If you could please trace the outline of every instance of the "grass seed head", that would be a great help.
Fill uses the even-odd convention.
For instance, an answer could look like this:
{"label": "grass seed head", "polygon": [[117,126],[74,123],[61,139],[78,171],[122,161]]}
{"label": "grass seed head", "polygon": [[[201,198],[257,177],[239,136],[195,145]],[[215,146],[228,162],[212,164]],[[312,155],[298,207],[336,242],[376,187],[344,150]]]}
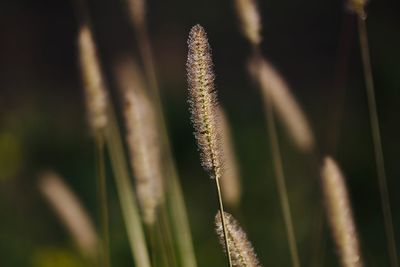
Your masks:
{"label": "grass seed head", "polygon": [[191,30],[189,35],[188,44],[187,72],[189,91],[189,99],[188,101],[190,105],[191,119],[195,129],[194,133],[201,156],[201,162],[204,169],[210,173],[212,177],[221,175],[222,163],[222,147],[220,143],[220,134],[218,126],[217,103],[217,97],[214,85],[214,81],[215,77],[214,73],[210,47],[205,30],[202,26],[196,25]]}
{"label": "grass seed head", "polygon": [[[227,230],[228,242],[232,260],[232,267],[259,267],[261,266],[259,262],[252,246],[248,239],[246,234],[236,221],[230,213],[224,212],[224,216]],[[220,211],[218,212],[215,218],[216,232],[219,238],[221,245],[226,253],[224,234]]]}

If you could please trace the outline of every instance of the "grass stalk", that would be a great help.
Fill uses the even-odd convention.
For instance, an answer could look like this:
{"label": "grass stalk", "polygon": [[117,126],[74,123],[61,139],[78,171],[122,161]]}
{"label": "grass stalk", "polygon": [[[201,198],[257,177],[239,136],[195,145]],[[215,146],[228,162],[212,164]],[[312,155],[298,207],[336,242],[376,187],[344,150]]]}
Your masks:
{"label": "grass stalk", "polygon": [[215,179],[219,208],[224,236],[229,267],[232,266],[230,251],[225,222],[223,202],[219,180],[222,176],[223,169],[222,165],[224,160],[223,149],[221,139],[222,138],[220,121],[218,115],[218,101],[214,83],[215,77],[210,47],[205,29],[201,25],[197,24],[190,31],[188,41],[188,54],[186,68],[187,69],[189,100],[189,108],[194,129],[194,134],[200,154],[201,164],[203,168],[209,175],[211,179]]}
{"label": "grass stalk", "polygon": [[100,213],[100,219],[103,239],[102,240],[102,251],[103,267],[111,267],[110,260],[109,222],[108,202],[107,195],[107,189],[106,180],[105,167],[104,154],[105,156],[104,147],[104,137],[102,133],[97,133],[95,138],[96,156],[96,163],[98,182],[98,201]]}
{"label": "grass stalk", "polygon": [[197,267],[193,246],[192,238],[189,225],[188,218],[186,211],[185,203],[181,187],[174,167],[171,164],[169,178],[167,182],[168,189],[167,196],[167,202],[168,208],[171,213],[171,217],[170,217],[174,235],[177,245],[179,253],[180,259],[180,265],[187,267]]}
{"label": "grass stalk", "polygon": [[166,122],[163,113],[161,100],[159,94],[159,89],[152,51],[145,20],[145,3],[139,0],[129,0],[128,2],[130,13],[130,17],[137,36],[138,45],[143,62],[145,75],[151,91],[159,121],[160,136],[163,144],[163,151],[165,160],[166,186],[166,200],[169,211],[173,214],[170,218],[173,229],[173,234],[176,241],[179,252],[180,264],[186,267],[197,267],[196,261],[185,202],[174,160],[168,134]]}
{"label": "grass stalk", "polygon": [[218,198],[219,210],[221,218],[222,225],[224,236],[226,251],[227,259],[230,267],[232,267],[232,262],[230,249],[229,244],[227,229],[226,224],[225,216],[222,198],[221,190],[219,181],[220,177],[219,175],[217,176],[216,174],[215,179],[215,181]]}
{"label": "grass stalk", "polygon": [[267,122],[269,137],[270,137],[271,149],[274,167],[275,177],[277,185],[278,194],[280,199],[285,225],[288,240],[292,263],[292,267],[300,267],[300,261],[298,253],[297,246],[291,213],[286,184],[279,144],[273,111],[273,109],[268,97],[265,97],[265,106],[267,117]]}
{"label": "grass stalk", "polygon": [[358,29],[360,45],[364,74],[367,95],[371,129],[376,163],[378,180],[382,207],[389,255],[391,267],[398,267],[398,260],[394,230],[390,202],[384,159],[380,130],[375,93],[370,57],[366,24],[366,16],[358,15]]}
{"label": "grass stalk", "polygon": [[136,266],[145,267],[151,267],[151,265],[147,249],[145,238],[137,204],[129,174],[122,142],[122,141],[115,116],[110,108],[110,123],[107,129],[107,143],[113,171],[118,193],[123,216],[125,223],[132,254]]}

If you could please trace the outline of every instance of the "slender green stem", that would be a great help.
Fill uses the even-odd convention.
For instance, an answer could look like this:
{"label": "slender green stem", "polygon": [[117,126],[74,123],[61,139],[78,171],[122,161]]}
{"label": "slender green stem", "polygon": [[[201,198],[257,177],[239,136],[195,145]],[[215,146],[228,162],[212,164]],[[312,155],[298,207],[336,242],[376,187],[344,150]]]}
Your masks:
{"label": "slender green stem", "polygon": [[113,171],[123,216],[125,223],[132,254],[136,266],[145,267],[151,267],[145,238],[138,209],[137,201],[136,201],[132,183],[130,178],[122,141],[115,116],[111,107],[110,109],[110,120],[107,135],[107,143]]}
{"label": "slender green stem", "polygon": [[267,96],[265,98],[266,102],[265,104],[266,108],[268,129],[269,133],[275,174],[275,178],[277,183],[278,195],[279,195],[282,208],[283,215],[285,223],[288,240],[292,261],[292,265],[295,267],[300,267],[300,262],[297,247],[293,224],[287,190],[283,168],[279,144],[278,141],[277,131],[273,114],[273,109],[270,102]]}
{"label": "slender green stem", "polygon": [[379,122],[376,102],[374,85],[370,60],[368,41],[366,25],[365,21],[366,17],[358,16],[358,28],[362,61],[363,61],[364,73],[367,94],[371,128],[375,155],[378,179],[380,192],[381,202],[383,212],[388,249],[391,265],[393,267],[398,267],[398,262],[396,244],[392,218],[389,194],[386,175],[383,152],[381,139]]}
{"label": "slender green stem", "polygon": [[180,259],[180,266],[189,267],[197,267],[197,265],[194,252],[192,239],[184,199],[181,187],[172,164],[171,165],[169,179],[167,179],[169,190],[167,193],[167,204],[171,213],[171,224],[173,228],[173,232],[177,243]]}
{"label": "slender green stem", "polygon": [[173,261],[173,256],[174,252],[170,253],[172,252],[169,249],[169,244],[166,242],[165,237],[165,233],[160,221],[161,220],[158,220],[155,225],[158,239],[159,251],[159,253],[162,258],[161,261],[162,259],[163,266],[178,266]]}
{"label": "slender green stem", "polygon": [[229,266],[232,267],[232,262],[231,257],[227,231],[226,226],[224,211],[223,203],[222,198],[221,190],[219,181],[220,177],[220,176],[216,174],[215,177],[215,181],[218,198],[219,208],[221,219],[223,230],[225,243],[227,258]]}
{"label": "slender green stem", "polygon": [[160,228],[163,234],[164,235],[162,235],[169,259],[169,263],[170,262],[172,266],[178,266],[178,262],[176,258],[176,254],[173,239],[171,233],[171,228],[165,204],[161,206],[159,218],[161,218],[161,220],[159,220]]}
{"label": "slender green stem", "polygon": [[96,162],[98,181],[98,194],[100,214],[101,219],[102,237],[103,235],[102,245],[103,267],[110,267],[110,261],[109,228],[108,207],[107,194],[107,190],[105,173],[104,152],[104,138],[102,133],[98,133],[96,136]]}

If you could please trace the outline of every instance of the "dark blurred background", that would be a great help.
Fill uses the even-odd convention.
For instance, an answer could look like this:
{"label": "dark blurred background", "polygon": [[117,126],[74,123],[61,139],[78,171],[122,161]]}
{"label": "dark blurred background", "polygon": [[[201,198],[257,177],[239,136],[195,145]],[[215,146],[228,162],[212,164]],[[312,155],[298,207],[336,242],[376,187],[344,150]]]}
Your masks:
{"label": "dark blurred background", "polygon": [[[81,266],[79,255],[68,234],[40,195],[37,188],[37,171],[49,168],[59,172],[78,195],[94,220],[97,222],[96,189],[93,142],[86,121],[82,88],[77,60],[77,37],[78,25],[72,1],[57,1],[1,0],[0,8],[0,266],[54,266],[51,260],[60,259],[57,267]],[[249,79],[245,66],[251,48],[239,32],[232,1],[199,0],[195,1],[173,0],[168,1],[147,1],[147,18],[164,108],[188,210],[199,266],[223,266],[224,258],[213,230],[213,219],[217,209],[213,186],[200,166],[188,113],[185,65],[187,52],[186,41],[190,28],[199,22],[206,28],[213,51],[219,97],[230,121],[241,171],[243,194],[241,210],[234,214],[246,230],[264,266],[291,266],[283,221],[273,173],[265,119],[260,95]],[[388,266],[388,259],[361,63],[355,17],[348,12],[343,1],[272,1],[258,1],[263,18],[263,53],[284,76],[308,116],[316,136],[321,154],[330,153],[336,158],[346,175],[367,266]],[[400,91],[400,1],[372,1],[368,5],[368,29],[378,108],[397,241],[400,242],[400,186],[399,143]],[[279,127],[279,135],[301,259],[304,266],[311,266],[315,225],[312,206],[319,200],[315,185],[315,175],[306,157],[295,148],[283,128]],[[109,80],[110,89],[114,90],[111,74],[113,60],[122,53],[129,52],[138,55],[136,42],[123,1],[90,0],[89,5],[104,70]],[[113,180],[109,178],[112,258],[113,266],[133,266]],[[329,234],[325,228],[323,243],[325,247],[323,266],[339,266]]]}

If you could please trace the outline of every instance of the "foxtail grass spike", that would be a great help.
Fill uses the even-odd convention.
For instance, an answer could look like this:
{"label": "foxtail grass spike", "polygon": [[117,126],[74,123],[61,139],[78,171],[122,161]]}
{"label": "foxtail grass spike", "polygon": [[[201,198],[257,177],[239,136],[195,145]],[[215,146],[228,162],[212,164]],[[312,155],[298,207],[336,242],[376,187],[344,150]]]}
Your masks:
{"label": "foxtail grass spike", "polygon": [[217,108],[220,125],[221,139],[224,153],[224,171],[222,174],[221,182],[221,186],[223,197],[224,203],[230,207],[234,207],[237,208],[240,203],[241,195],[241,188],[239,172],[238,164],[235,156],[231,134],[229,124],[227,119],[225,113],[222,108]]}
{"label": "foxtail grass spike", "polygon": [[39,189],[47,201],[52,207],[58,216],[70,233],[73,239],[84,256],[91,260],[96,261],[97,255],[98,238],[95,229],[89,216],[75,194],[71,190],[60,177],[59,175],[51,171],[45,171],[39,174]]}
{"label": "foxtail grass spike", "polygon": [[328,219],[340,258],[341,263],[343,267],[362,267],[363,264],[361,256],[360,247],[349,198],[344,178],[336,162],[331,157],[326,157],[323,164],[321,176],[322,178],[322,185]]}
{"label": "foxtail grass spike", "polygon": [[196,25],[191,29],[188,42],[189,49],[187,63],[187,72],[189,88],[189,99],[191,118],[195,130],[194,134],[196,139],[201,156],[202,167],[211,174],[211,178],[216,178],[221,176],[222,168],[222,148],[220,140],[220,132],[218,127],[217,106],[217,97],[214,85],[214,81],[215,77],[213,69],[213,65],[211,55],[211,49],[208,42],[206,33],[203,27]]}
{"label": "foxtail grass spike", "polygon": [[116,70],[117,77],[121,91],[123,104],[123,109],[126,125],[126,137],[130,154],[132,168],[136,183],[136,188],[138,200],[142,211],[145,223],[151,225],[155,222],[157,207],[163,202],[163,183],[161,157],[161,147],[156,115],[153,105],[148,96],[144,87],[144,83],[138,68],[132,60],[126,58],[119,61]]}
{"label": "foxtail grass spike", "polygon": [[[254,251],[253,247],[249,241],[246,234],[236,221],[231,214],[225,212],[224,215],[226,221],[226,225],[228,237],[228,240],[231,252],[232,262],[232,267],[261,267],[261,266]],[[226,252],[226,248],[225,244],[221,218],[220,213],[217,213],[215,217],[216,232],[220,240],[220,242],[225,252]]]}
{"label": "foxtail grass spike", "polygon": [[94,133],[101,132],[103,131],[107,124],[107,107],[108,95],[105,86],[100,67],[97,51],[91,30],[87,24],[83,24],[80,29],[78,42],[79,50],[80,65],[82,74],[82,78],[84,85],[86,99],[86,103],[89,123]]}
{"label": "foxtail grass spike", "polygon": [[259,84],[264,96],[269,98],[271,103],[275,109],[284,125],[285,125],[288,133],[294,142],[302,151],[307,152],[311,151],[315,145],[314,136],[305,115],[294,97],[290,92],[290,90],[284,79],[279,74],[266,60],[259,57],[259,56],[255,56],[250,60],[249,69],[252,75]]}
{"label": "foxtail grass spike", "polygon": [[229,266],[232,266],[224,216],[224,210],[219,178],[222,178],[222,146],[220,140],[220,131],[218,125],[217,97],[214,85],[215,76],[213,70],[213,65],[211,55],[211,50],[204,27],[196,24],[191,30],[189,35],[188,44],[187,72],[189,89],[189,102],[192,122],[195,130],[194,133],[201,156],[201,162],[203,167],[209,174],[211,178],[214,178],[218,197],[219,211],[221,213],[223,229],[227,251],[227,255]]}
{"label": "foxtail grass spike", "polygon": [[261,19],[258,10],[257,4],[255,0],[235,0],[235,4],[236,12],[238,16],[241,30],[244,36],[254,45],[259,45],[262,39],[261,34]]}

